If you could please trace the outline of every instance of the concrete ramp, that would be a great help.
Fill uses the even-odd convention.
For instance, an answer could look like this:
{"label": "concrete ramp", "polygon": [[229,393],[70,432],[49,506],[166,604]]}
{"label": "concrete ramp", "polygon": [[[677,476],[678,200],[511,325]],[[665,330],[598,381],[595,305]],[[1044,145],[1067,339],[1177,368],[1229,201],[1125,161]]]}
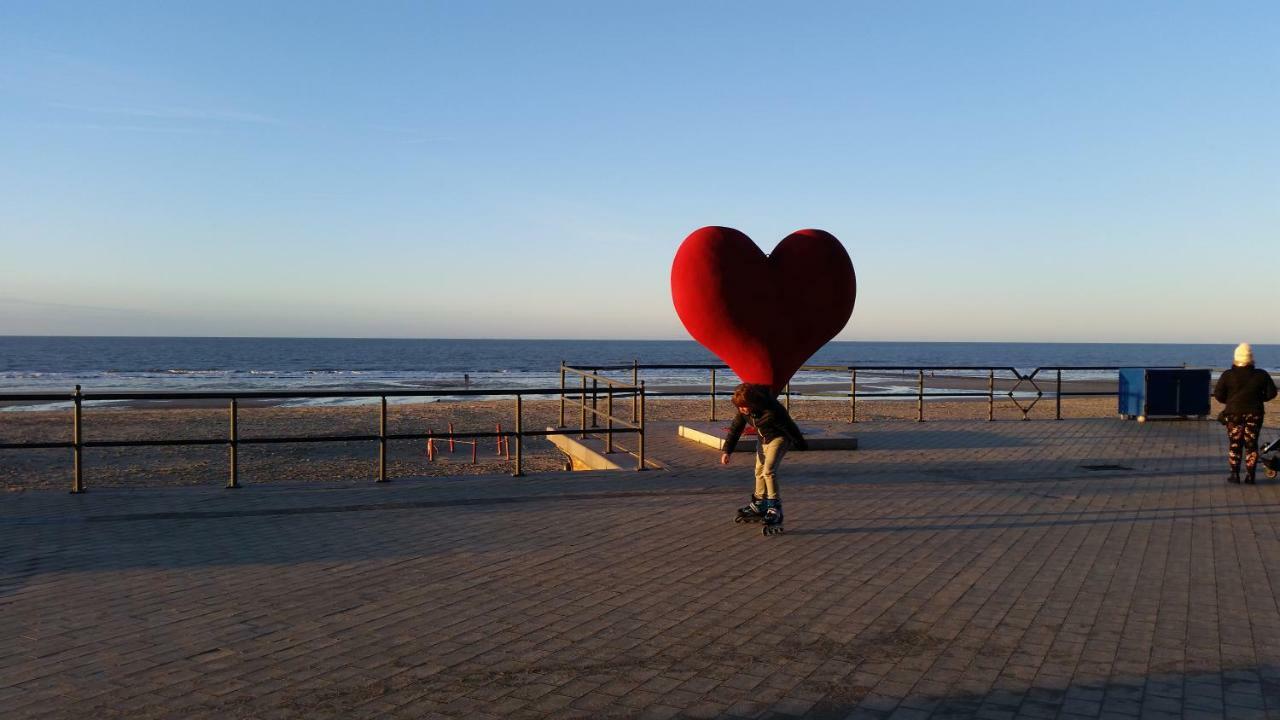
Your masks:
{"label": "concrete ramp", "polygon": [[[637,461],[634,452],[635,436],[631,434],[616,434],[614,444],[614,452],[606,453],[606,444],[603,436],[595,433],[598,429],[584,439],[574,435],[548,435],[547,439],[563,453],[566,459],[566,470],[578,471],[587,470],[637,470]],[[662,469],[662,464],[647,458],[645,463],[646,469]]]}

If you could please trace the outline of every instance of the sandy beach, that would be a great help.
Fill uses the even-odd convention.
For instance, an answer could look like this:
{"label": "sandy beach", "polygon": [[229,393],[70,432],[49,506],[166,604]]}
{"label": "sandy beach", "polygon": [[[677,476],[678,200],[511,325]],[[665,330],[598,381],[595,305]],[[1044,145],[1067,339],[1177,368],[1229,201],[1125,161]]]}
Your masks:
{"label": "sandy beach", "polygon": [[[84,452],[84,480],[88,487],[151,487],[225,483],[228,476],[228,452],[225,444],[193,447],[87,448]],[[280,483],[368,482],[376,478],[377,447],[375,441],[240,445],[240,481],[245,484]],[[162,406],[143,404],[130,407],[86,407],[82,416],[85,441],[163,439],[221,439],[229,435],[226,407]],[[361,406],[307,407],[242,406],[238,415],[240,439],[258,437],[375,434],[378,428],[377,404]],[[488,432],[515,427],[514,400],[393,404],[388,407],[388,433],[446,432],[451,422],[456,432]],[[447,442],[438,441],[435,461],[428,461],[424,440],[389,441],[388,477],[461,476],[512,472],[515,463],[499,453],[494,439],[480,440],[473,464],[471,444],[459,441],[450,454]],[[0,450],[0,486],[9,491],[69,487],[71,452],[65,449]],[[61,442],[71,438],[71,412],[67,410],[0,412],[0,442]],[[710,420],[711,399],[656,397],[645,404],[649,421]],[[925,420],[958,419],[987,420],[989,407],[986,397],[925,399]],[[861,423],[916,421],[916,399],[884,399],[858,399],[857,420]],[[791,409],[798,422],[848,422],[850,411],[848,400],[792,396]],[[565,458],[545,438],[528,438],[524,446],[524,469],[531,474],[565,469]],[[1062,417],[1115,417],[1116,398],[1109,396],[1063,398]],[[559,424],[559,400],[525,400],[523,427],[542,429]],[[985,392],[986,380],[930,378],[928,387]],[[998,391],[993,409],[996,421],[1019,421],[1024,415],[1011,399]],[[1052,420],[1055,414],[1054,397],[1045,394],[1030,411],[1031,420]],[[727,397],[716,400],[717,419],[728,421],[734,411]],[[582,413],[572,400],[568,403],[566,425],[577,428]],[[1068,387],[1074,391],[1107,391],[1107,383],[1081,383]],[[615,415],[630,418],[630,400],[617,400]],[[632,448],[632,439],[622,436],[619,443]],[[837,389],[806,387],[808,392]],[[1024,407],[1032,398],[1018,398]]]}

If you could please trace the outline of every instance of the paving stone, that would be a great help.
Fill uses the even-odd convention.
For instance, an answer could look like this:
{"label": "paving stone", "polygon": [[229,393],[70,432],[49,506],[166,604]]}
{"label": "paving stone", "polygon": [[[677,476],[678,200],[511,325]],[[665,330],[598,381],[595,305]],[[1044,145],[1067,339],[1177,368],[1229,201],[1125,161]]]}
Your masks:
{"label": "paving stone", "polygon": [[[1223,432],[1215,423],[1070,421],[859,423],[857,452],[796,453],[787,459],[788,531],[774,538],[725,520],[749,482],[748,466],[718,467],[715,453],[653,428],[647,450],[667,467],[664,471],[403,480],[384,486],[358,485],[130,490],[93,489],[83,496],[37,491],[9,494],[0,510],[0,702],[7,718],[74,718],[114,712],[136,717],[589,717],[593,716],[966,717],[1280,717],[1280,611],[1272,601],[1280,586],[1280,484],[1230,488],[1222,482]],[[1119,464],[1132,471],[1093,473],[1084,464]]]}

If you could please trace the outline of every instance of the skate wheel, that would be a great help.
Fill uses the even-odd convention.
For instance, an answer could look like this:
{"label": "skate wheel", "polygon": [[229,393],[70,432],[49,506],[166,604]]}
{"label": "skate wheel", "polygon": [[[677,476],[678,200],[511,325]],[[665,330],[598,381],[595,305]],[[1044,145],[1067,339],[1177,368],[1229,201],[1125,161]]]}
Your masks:
{"label": "skate wheel", "polygon": [[1265,470],[1265,474],[1268,479],[1277,477],[1277,471],[1270,469]]}

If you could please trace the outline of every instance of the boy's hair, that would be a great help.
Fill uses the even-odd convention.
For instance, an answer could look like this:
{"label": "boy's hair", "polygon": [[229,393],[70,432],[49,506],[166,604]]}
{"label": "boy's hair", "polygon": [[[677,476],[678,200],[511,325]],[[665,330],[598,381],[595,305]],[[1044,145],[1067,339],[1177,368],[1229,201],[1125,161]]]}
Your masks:
{"label": "boy's hair", "polygon": [[741,383],[735,388],[732,398],[735,407],[746,407],[753,410],[760,410],[764,408],[772,397],[767,386],[755,384]]}

